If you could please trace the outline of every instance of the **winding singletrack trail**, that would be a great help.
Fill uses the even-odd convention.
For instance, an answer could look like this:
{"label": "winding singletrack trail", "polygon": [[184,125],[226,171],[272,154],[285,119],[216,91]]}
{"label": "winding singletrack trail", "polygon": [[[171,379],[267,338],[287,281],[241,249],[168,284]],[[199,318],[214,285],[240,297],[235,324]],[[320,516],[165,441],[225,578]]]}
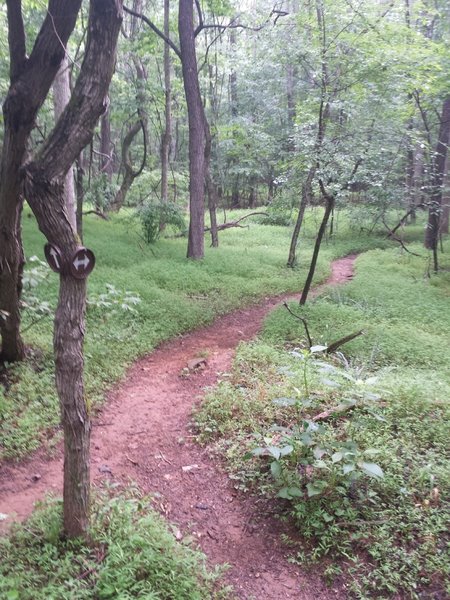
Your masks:
{"label": "winding singletrack trail", "polygon": [[[191,441],[189,423],[193,405],[201,401],[204,388],[215,384],[222,373],[229,371],[235,349],[239,342],[249,340],[257,334],[267,313],[282,301],[293,298],[285,296],[267,298],[261,303],[219,318],[211,325],[165,343],[131,367],[125,379],[109,393],[106,404],[93,423],[91,451],[92,462],[91,475],[94,485],[106,480],[122,483],[135,482],[144,493],[156,494],[156,505],[178,528],[178,537],[190,535],[194,536],[212,564],[227,563],[230,567],[226,579],[233,585],[237,598],[271,600],[294,598],[298,600],[321,600],[347,597],[342,588],[330,589],[314,574],[302,572],[299,567],[288,563],[279,532],[288,530],[268,509],[264,502],[260,503],[237,492],[223,469],[209,458],[207,452]],[[0,512],[10,516],[1,523],[5,529],[12,516],[21,521],[30,514],[34,504],[48,492],[62,493],[62,449],[58,449],[56,458],[49,458],[42,450],[26,461],[0,465]],[[326,285],[335,285],[351,279],[355,255],[333,261],[331,276],[323,286],[316,287],[313,293],[317,294]],[[185,377],[179,376],[189,361],[207,353],[207,365]]]}

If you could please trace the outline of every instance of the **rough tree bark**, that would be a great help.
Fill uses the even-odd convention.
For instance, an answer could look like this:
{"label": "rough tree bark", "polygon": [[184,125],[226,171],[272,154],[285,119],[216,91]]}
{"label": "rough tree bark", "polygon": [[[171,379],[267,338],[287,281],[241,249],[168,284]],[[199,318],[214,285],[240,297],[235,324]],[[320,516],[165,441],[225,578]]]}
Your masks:
{"label": "rough tree bark", "polygon": [[193,0],[179,0],[179,13],[178,20],[183,79],[188,112],[189,134],[190,213],[189,235],[188,239],[187,258],[200,259],[204,257],[204,191],[206,135],[204,126],[205,118],[198,77],[193,14]]}
{"label": "rough tree bark", "polygon": [[89,517],[89,459],[90,417],[84,394],[83,373],[83,345],[85,322],[86,280],[73,277],[69,268],[79,244],[77,237],[65,215],[63,181],[70,167],[91,139],[96,122],[107,106],[106,97],[115,62],[115,51],[122,18],[122,0],[91,0],[85,56],[69,104],[36,156],[21,168],[25,195],[37,219],[39,227],[49,241],[60,249],[63,267],[61,271],[59,300],[55,318],[54,343],[57,388],[60,401],[65,447],[64,474],[64,529],[67,536],[72,537],[82,536],[86,533]]}
{"label": "rough tree bark", "polygon": [[20,334],[20,320],[19,305],[21,289],[21,276],[24,260],[22,248],[20,219],[22,207],[22,196],[20,170],[26,158],[28,140],[35,123],[35,118],[49,91],[65,53],[65,46],[75,24],[81,0],[50,0],[48,11],[28,58],[26,52],[26,39],[20,0],[7,0],[8,36],[10,59],[10,86],[3,104],[4,131],[0,170],[0,330],[2,342],[1,359],[10,362],[23,359],[25,350]]}

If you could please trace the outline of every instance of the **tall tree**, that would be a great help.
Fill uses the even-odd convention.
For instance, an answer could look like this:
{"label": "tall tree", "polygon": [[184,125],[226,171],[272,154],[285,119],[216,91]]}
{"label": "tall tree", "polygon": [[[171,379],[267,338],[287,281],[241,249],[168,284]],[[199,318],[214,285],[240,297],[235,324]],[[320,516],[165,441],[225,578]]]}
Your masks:
{"label": "tall tree", "polygon": [[[26,148],[36,115],[54,80],[64,56],[67,41],[75,25],[80,2],[49,0],[47,14],[29,58],[25,54],[25,30],[20,0],[9,0],[8,15],[11,67],[11,85],[4,105],[5,125],[5,143],[2,156],[2,177],[0,189],[1,213],[10,219],[6,222],[11,229],[3,228],[2,265],[2,295],[5,280],[17,287],[19,264],[16,256],[18,237],[13,237],[14,251],[5,252],[5,240],[11,244],[11,234],[17,234],[22,195],[26,197],[36,217],[39,227],[50,243],[57,258],[55,264],[60,273],[60,293],[55,317],[54,344],[57,389],[60,401],[65,447],[64,474],[64,530],[69,537],[83,535],[87,530],[89,505],[89,451],[90,419],[83,388],[83,350],[86,279],[77,277],[77,252],[81,251],[77,234],[68,217],[64,189],[67,173],[82,150],[91,139],[96,122],[106,107],[106,97],[115,62],[115,50],[122,17],[122,0],[91,0],[84,58],[71,98],[52,131],[33,157],[27,156]],[[9,269],[9,279],[4,278],[5,266],[14,264],[16,269]]]}
{"label": "tall tree", "polygon": [[[165,203],[168,202],[168,185],[170,161],[170,152],[172,140],[172,94],[171,71],[171,62],[170,49],[169,45],[165,43],[163,60],[165,101],[164,110],[165,127],[162,135],[161,146],[161,201]],[[164,36],[170,39],[170,33],[169,20],[170,22],[169,0],[164,0]]]}
{"label": "tall tree", "polygon": [[200,259],[204,257],[204,200],[205,154],[207,138],[205,128],[206,120],[199,83],[196,51],[195,44],[195,32],[193,12],[194,0],[179,0],[179,12],[178,21],[183,80],[188,112],[189,134],[189,173],[190,213],[189,233],[187,253],[187,258]]}

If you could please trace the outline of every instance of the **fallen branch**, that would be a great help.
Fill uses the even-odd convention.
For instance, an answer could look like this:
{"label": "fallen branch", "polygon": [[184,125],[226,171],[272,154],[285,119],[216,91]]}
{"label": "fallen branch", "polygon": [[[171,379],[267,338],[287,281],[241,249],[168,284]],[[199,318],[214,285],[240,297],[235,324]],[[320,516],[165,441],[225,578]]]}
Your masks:
{"label": "fallen branch", "polygon": [[401,225],[397,225],[392,231],[386,223],[384,218],[383,216],[382,221],[384,226],[388,229],[388,233],[386,237],[391,239],[395,241],[401,245],[402,249],[403,249],[408,253],[412,255],[417,257],[421,257],[421,255],[414,252],[408,249],[403,240],[397,236],[396,236],[394,232]]}
{"label": "fallen branch", "polygon": [[341,404],[341,405],[326,410],[316,415],[312,419],[312,421],[317,421],[324,420],[335,414],[340,414],[348,411],[355,408],[355,404]]}
{"label": "fallen branch", "polygon": [[290,314],[303,323],[308,340],[309,349],[313,346],[312,341],[309,331],[308,327],[307,322],[304,318],[294,313],[289,307],[285,301],[283,305],[288,311]]}
{"label": "fallen branch", "polygon": [[392,229],[389,228],[385,222],[384,216],[382,217],[383,223],[388,230],[388,233],[386,237],[390,237],[395,234],[395,233],[400,227],[404,225],[408,217],[415,212],[415,210],[421,207],[423,205],[417,205],[419,206],[415,206],[408,211],[399,221],[396,226]]}
{"label": "fallen branch", "polygon": [[364,330],[360,330],[360,331],[350,334],[349,335],[339,339],[329,345],[328,346],[326,350],[326,354],[329,354],[334,352],[341,346],[357,337],[364,334]]}
{"label": "fallen branch", "polygon": [[[231,221],[230,222],[221,224],[217,226],[217,230],[219,231],[234,227],[241,227],[243,228],[245,226],[240,225],[240,222],[249,217],[257,215],[266,216],[267,218],[268,214],[265,212],[252,212],[238,219]],[[205,232],[209,232],[211,228],[205,228]]]}

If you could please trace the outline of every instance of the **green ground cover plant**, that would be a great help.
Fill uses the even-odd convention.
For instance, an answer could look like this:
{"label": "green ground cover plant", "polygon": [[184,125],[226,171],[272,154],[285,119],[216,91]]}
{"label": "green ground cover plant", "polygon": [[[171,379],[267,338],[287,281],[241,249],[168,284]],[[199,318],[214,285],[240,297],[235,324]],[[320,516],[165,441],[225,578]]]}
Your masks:
{"label": "green ground cover plant", "polygon": [[[321,209],[313,209],[306,215],[305,238],[301,243],[299,269],[285,268],[291,232],[287,227],[264,226],[254,222],[247,223],[250,227],[230,229],[220,235],[220,249],[207,248],[205,260],[194,262],[185,259],[186,242],[184,238],[160,239],[149,247],[142,238],[139,220],[128,210],[105,221],[93,216],[85,217],[84,244],[94,250],[98,262],[88,282],[87,331],[85,349],[87,398],[93,409],[100,405],[108,388],[122,376],[127,366],[138,357],[150,351],[163,340],[211,322],[215,316],[256,301],[263,296],[300,289],[305,276],[317,225],[320,220]],[[24,221],[25,253],[29,260],[26,267],[27,279],[23,325],[25,340],[29,350],[29,358],[24,363],[4,368],[0,376],[0,457],[13,458],[23,456],[43,444],[53,444],[59,436],[59,408],[54,386],[54,369],[52,353],[52,315],[57,299],[58,276],[45,266],[43,254],[44,239],[30,213],[26,211]],[[324,244],[315,280],[322,280],[328,275],[330,259],[370,247],[390,245],[383,235],[360,236],[360,224],[351,227],[347,215],[341,214],[335,236]],[[242,215],[245,211],[227,213],[227,221]]]}
{"label": "green ground cover plant", "polygon": [[[450,573],[448,525],[449,520],[450,460],[448,451],[450,379],[448,369],[450,358],[449,271],[428,278],[427,257],[417,257],[393,249],[371,251],[357,258],[355,280],[335,290],[330,289],[301,310],[293,303],[289,308],[307,319],[315,348],[308,350],[302,324],[281,307],[268,317],[260,340],[240,346],[231,373],[226,375],[194,417],[201,441],[210,445],[212,452],[225,458],[231,476],[238,488],[267,495],[297,526],[301,541],[286,540],[292,544],[292,559],[302,564],[320,563],[327,578],[344,577],[351,597],[384,598],[400,595],[411,598],[444,597],[450,593],[448,585]],[[328,356],[319,348],[360,328],[366,333],[345,345],[342,353]],[[448,269],[450,260],[443,254],[443,267]],[[425,254],[418,245],[415,252]]]}
{"label": "green ground cover plant", "polygon": [[150,499],[141,497],[135,492],[128,490],[112,497],[105,491],[98,493],[93,508],[89,543],[67,541],[61,537],[61,501],[48,499],[24,525],[16,525],[9,537],[0,537],[0,598],[7,600],[97,600],[144,598],[150,600],[217,600],[229,597],[227,589],[220,583],[220,568],[213,572],[207,569],[204,555],[177,541],[168,526],[154,510]]}

